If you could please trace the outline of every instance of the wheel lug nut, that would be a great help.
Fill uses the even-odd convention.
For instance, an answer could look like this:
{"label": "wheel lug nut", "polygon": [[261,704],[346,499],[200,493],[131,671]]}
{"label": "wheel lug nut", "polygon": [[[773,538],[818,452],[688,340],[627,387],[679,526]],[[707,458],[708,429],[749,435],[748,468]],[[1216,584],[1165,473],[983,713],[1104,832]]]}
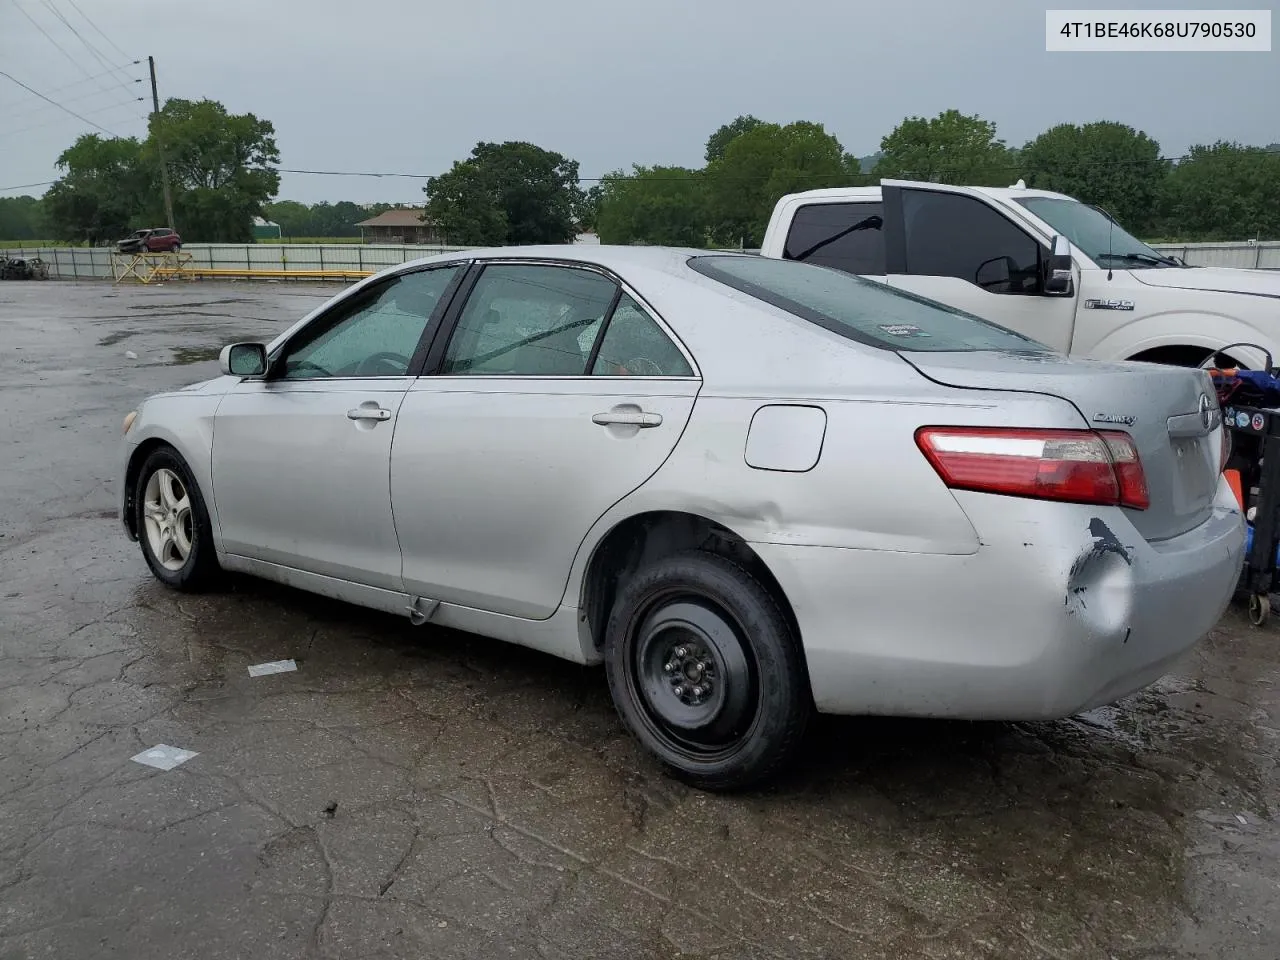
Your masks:
{"label": "wheel lug nut", "polygon": [[676,669],[676,664],[673,662],[667,662],[664,666],[664,671],[667,673],[673,673]]}
{"label": "wheel lug nut", "polygon": [[686,692],[686,688],[682,685],[676,685],[673,691],[677,697],[683,697]]}
{"label": "wheel lug nut", "polygon": [[675,649],[675,657],[682,659],[686,657],[688,653],[687,649],[682,646]]}
{"label": "wheel lug nut", "polygon": [[702,698],[704,691],[702,686],[694,686],[691,691],[693,696],[696,698]]}

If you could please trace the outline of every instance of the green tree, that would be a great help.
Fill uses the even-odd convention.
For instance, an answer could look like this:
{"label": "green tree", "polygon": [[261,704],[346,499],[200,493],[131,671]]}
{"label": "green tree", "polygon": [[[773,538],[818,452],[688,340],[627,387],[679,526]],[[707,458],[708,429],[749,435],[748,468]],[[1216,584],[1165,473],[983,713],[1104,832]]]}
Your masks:
{"label": "green tree", "polygon": [[157,168],[161,145],[169,167],[176,226],[186,240],[212,242],[246,242],[252,238],[252,218],[262,214],[264,205],[275,195],[279,185],[279,173],[270,165],[280,162],[272,124],[251,114],[230,114],[222,104],[208,99],[193,101],[173,98],[165,102],[159,114],[152,116],[145,156]]}
{"label": "green tree", "polygon": [[299,237],[322,236],[312,232],[312,223],[311,206],[295,201],[280,201],[264,204],[264,217],[280,225],[282,237]]}
{"label": "green tree", "polygon": [[1159,159],[1160,145],[1144,133],[1122,123],[1100,121],[1079,126],[1067,123],[1052,127],[1024,146],[1018,160],[1028,186],[1064,193],[1084,202],[1103,207],[1130,230],[1145,231],[1153,224],[1155,207],[1168,170],[1165,162]]}
{"label": "green tree", "polygon": [[40,200],[32,196],[25,195],[13,197],[0,197],[0,240],[34,240],[47,239],[42,209]]}
{"label": "green tree", "polygon": [[1247,146],[1232,142],[1218,141],[1211,145],[1194,145],[1187,156],[1173,167],[1166,180],[1161,209],[1166,237],[1210,241],[1280,238],[1280,154],[1264,148]]}
{"label": "green tree", "polygon": [[709,213],[714,239],[725,245],[759,246],[776,200],[785,194],[801,190],[850,184],[851,180],[843,149],[838,140],[817,123],[801,121],[782,126],[770,123],[761,124],[731,140],[722,158],[708,165],[705,172]]}
{"label": "green tree", "polygon": [[425,214],[451,243],[489,245],[559,243],[570,242],[576,234],[575,214],[582,202],[582,192],[578,186],[578,163],[528,142],[509,141],[502,143],[478,142],[468,159],[455,162],[449,172],[429,179],[423,191],[428,195]]}
{"label": "green tree", "polygon": [[584,231],[593,231],[597,229],[600,205],[603,195],[603,183],[597,183],[588,189],[581,192],[577,208],[575,212],[575,219],[579,228]]}
{"label": "green tree", "polygon": [[719,127],[707,140],[705,150],[705,159],[708,164],[723,158],[728,144],[743,134],[755,129],[763,124],[761,120],[751,115],[740,115],[730,122]]}
{"label": "green tree", "polygon": [[704,179],[702,171],[679,167],[633,165],[632,174],[617,171],[606,176],[602,181],[597,229],[602,242],[613,244],[643,244],[699,247],[707,245],[708,227]]}
{"label": "green tree", "polygon": [[368,216],[364,208],[350,201],[341,201],[334,204],[323,202],[315,204],[311,209],[310,227],[313,232],[308,235],[318,237],[348,237],[359,236],[361,230],[355,225]]}
{"label": "green tree", "polygon": [[152,191],[154,172],[144,159],[142,146],[136,138],[103,138],[96,134],[84,134],[59,156],[55,164],[63,174],[50,188],[42,200],[47,222],[58,239],[95,245],[116,240],[142,224],[142,212]]}
{"label": "green tree", "polygon": [[933,118],[911,117],[906,119],[881,141],[881,155],[872,172],[879,178],[894,178],[963,185],[1007,185],[1013,171],[1011,151],[996,136],[996,125],[976,115],[970,116],[953,109],[945,111]]}

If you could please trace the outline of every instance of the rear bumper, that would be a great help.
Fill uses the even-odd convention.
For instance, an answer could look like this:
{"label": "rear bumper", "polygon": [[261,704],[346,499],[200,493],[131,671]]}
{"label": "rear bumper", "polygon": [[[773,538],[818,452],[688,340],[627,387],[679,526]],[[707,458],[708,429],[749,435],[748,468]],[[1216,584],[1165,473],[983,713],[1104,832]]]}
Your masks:
{"label": "rear bumper", "polygon": [[1230,601],[1243,562],[1244,522],[1224,480],[1211,517],[1195,529],[1170,540],[1150,545],[1137,534],[1121,510],[972,494],[956,495],[984,541],[977,553],[965,556],[859,550],[753,543],[788,595],[800,626],[815,702],[822,712],[1010,720],[1055,719],[1119,699],[1152,683],[1213,627]]}

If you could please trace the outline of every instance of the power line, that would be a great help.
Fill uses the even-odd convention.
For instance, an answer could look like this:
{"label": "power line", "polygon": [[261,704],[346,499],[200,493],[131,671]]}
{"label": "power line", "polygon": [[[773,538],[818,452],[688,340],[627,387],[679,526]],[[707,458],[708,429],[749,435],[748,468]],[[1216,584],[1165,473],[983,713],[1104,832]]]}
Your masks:
{"label": "power line", "polygon": [[[72,83],[61,86],[47,92],[50,94],[59,93],[82,85],[110,74],[109,72],[105,72]],[[7,106],[19,103],[24,101],[20,100],[8,101],[0,106],[1,107]],[[135,60],[130,62],[129,66],[141,64],[141,60]],[[114,92],[100,88],[94,95],[104,92]],[[140,82],[142,81],[134,78],[133,82]]]}
{"label": "power line", "polygon": [[[11,122],[19,122],[40,114],[47,112],[47,106],[42,103],[29,103],[27,109],[11,114],[6,112],[6,119]],[[63,105],[67,105],[100,97],[113,91],[94,90],[88,93],[59,100]],[[90,115],[109,109],[127,106],[127,105],[114,100],[111,104],[96,106],[91,109],[84,107],[78,108],[83,112]],[[16,134],[19,130],[11,130],[7,128],[0,132],[0,136]],[[132,101],[143,101],[144,97],[134,97]]]}
{"label": "power line", "polygon": [[0,71],[0,75],[10,80],[24,89],[74,117],[111,136],[119,139],[120,135],[84,117],[38,91],[4,71]]}
{"label": "power line", "polygon": [[[87,79],[94,79],[89,71],[58,42],[17,0],[11,0],[12,5],[75,67],[79,71],[84,74]],[[99,81],[97,85],[105,91],[110,90]]]}
{"label": "power line", "polygon": [[[58,115],[55,119],[42,123],[33,124],[13,130],[5,130],[4,135],[8,137],[13,137],[25,132],[45,128],[66,122],[68,118]],[[113,103],[93,110],[84,111],[87,116],[96,116],[113,110],[134,109],[128,104]],[[135,119],[142,121],[141,117],[136,115],[132,117],[123,118],[123,122],[129,122]]]}
{"label": "power line", "polygon": [[44,28],[17,0],[11,0],[12,5],[70,62],[74,66],[88,77],[88,71],[54,38]]}
{"label": "power line", "polygon": [[[383,178],[429,179],[439,175],[395,172],[343,171],[285,168],[273,168],[279,173],[310,175]],[[1144,164],[1178,162],[1191,159],[1191,153],[1175,157],[1137,158],[1119,158],[1078,162],[1071,164],[1073,169],[1134,163]],[[611,174],[599,177],[576,177],[578,183],[594,183],[606,181],[644,179],[651,182],[658,181],[687,182],[689,177],[649,177],[633,174]],[[1002,164],[983,167],[987,171],[1014,172],[1024,169],[1025,164]],[[827,172],[797,173],[798,177],[830,179],[831,174]],[[745,181],[769,179],[769,175],[768,176],[732,177],[727,179]],[[875,178],[876,174],[870,172],[854,174],[860,177]],[[1280,151],[1264,150],[1267,154],[1280,154]]]}
{"label": "power line", "polygon": [[[117,69],[97,50],[63,14],[55,5],[53,0],[42,0],[43,4],[65,25],[97,60],[104,67],[111,71]],[[128,95],[132,93],[113,71],[112,78]]]}
{"label": "power line", "polygon": [[[101,30],[97,25],[79,6],[75,0],[67,0],[72,7],[99,35],[123,57],[128,60],[130,55],[124,52],[112,39]],[[134,59],[133,63],[140,62]]]}
{"label": "power line", "polygon": [[4,192],[21,189],[51,185],[58,181],[46,181],[40,182],[0,187],[0,192]]}

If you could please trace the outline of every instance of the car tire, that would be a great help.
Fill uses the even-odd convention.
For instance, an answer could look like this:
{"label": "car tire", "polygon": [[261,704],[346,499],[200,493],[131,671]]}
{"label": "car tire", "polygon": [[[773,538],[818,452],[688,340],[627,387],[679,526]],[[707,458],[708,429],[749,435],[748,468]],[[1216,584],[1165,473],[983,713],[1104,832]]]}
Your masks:
{"label": "car tire", "polygon": [[213,541],[210,518],[200,490],[184,460],[172,448],[162,447],[149,454],[138,473],[134,493],[135,523],[143,556],[156,578],[170,587],[184,591],[195,592],[213,585],[221,573]]}
{"label": "car tire", "polygon": [[605,640],[605,663],[610,692],[621,719],[634,736],[678,778],[700,789],[729,792],[758,783],[778,773],[795,756],[814,708],[798,638],[771,592],[743,566],[721,556],[693,550],[660,559],[638,570],[621,588],[608,618]]}

